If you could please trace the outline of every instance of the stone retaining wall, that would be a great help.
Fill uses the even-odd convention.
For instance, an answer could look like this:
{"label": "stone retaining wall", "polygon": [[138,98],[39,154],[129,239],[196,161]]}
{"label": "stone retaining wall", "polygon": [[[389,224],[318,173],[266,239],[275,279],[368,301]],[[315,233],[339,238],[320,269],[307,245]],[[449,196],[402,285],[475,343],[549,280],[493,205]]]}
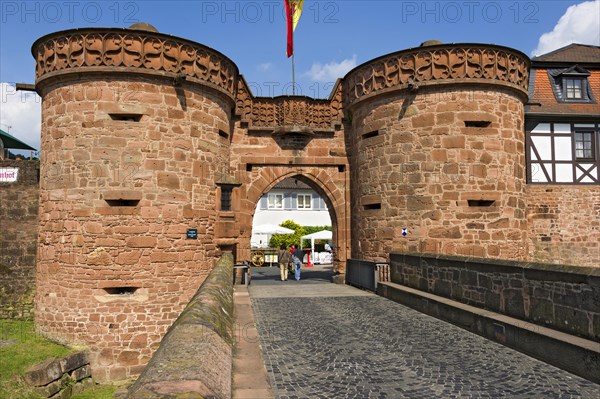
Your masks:
{"label": "stone retaining wall", "polygon": [[0,226],[2,230],[0,234],[0,318],[14,318],[31,319],[32,315],[35,279],[36,248],[38,231],[39,175],[39,161],[29,160],[1,160],[0,168],[18,168],[17,182],[0,182]]}
{"label": "stone retaining wall", "polygon": [[533,323],[596,341],[600,340],[600,270],[592,267],[572,266],[449,256],[394,252],[390,254],[392,282],[453,299],[457,301],[503,314]]}
{"label": "stone retaining wall", "polygon": [[28,370],[24,375],[25,382],[30,386],[34,387],[37,392],[44,397],[51,398],[69,399],[73,395],[81,392],[86,388],[93,384],[89,359],[86,352],[79,352],[57,359],[50,359],[39,364]]}
{"label": "stone retaining wall", "polygon": [[148,365],[128,392],[127,399],[142,399],[176,397],[183,395],[190,397],[231,398],[233,330],[233,254],[225,253],[179,317],[170,328]]}

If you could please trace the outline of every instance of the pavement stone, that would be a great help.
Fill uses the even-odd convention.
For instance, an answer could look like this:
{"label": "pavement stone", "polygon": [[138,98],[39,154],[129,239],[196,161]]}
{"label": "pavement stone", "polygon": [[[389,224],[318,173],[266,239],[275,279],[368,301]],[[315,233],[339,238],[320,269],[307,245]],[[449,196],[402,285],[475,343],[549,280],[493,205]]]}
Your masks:
{"label": "pavement stone", "polygon": [[282,282],[277,278],[278,268],[253,268],[250,295],[266,368],[269,375],[274,396],[283,399],[310,398],[572,398],[600,398],[599,385],[450,324],[373,294],[351,287],[331,284],[327,267],[303,269],[303,280]]}

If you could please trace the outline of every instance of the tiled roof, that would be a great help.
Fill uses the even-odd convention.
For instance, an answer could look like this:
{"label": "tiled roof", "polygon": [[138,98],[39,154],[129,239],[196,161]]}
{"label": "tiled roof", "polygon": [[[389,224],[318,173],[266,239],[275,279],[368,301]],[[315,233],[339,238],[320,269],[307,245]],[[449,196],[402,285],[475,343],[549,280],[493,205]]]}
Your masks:
{"label": "tiled roof", "polygon": [[532,58],[533,63],[540,62],[566,62],[575,64],[578,63],[600,63],[600,46],[587,45],[574,43],[556,50],[549,53],[538,56]]}
{"label": "tiled roof", "polygon": [[288,178],[276,184],[273,188],[274,189],[307,189],[312,190],[312,188],[308,185],[299,180],[292,178]]}
{"label": "tiled roof", "polygon": [[[568,103],[558,102],[553,91],[547,69],[541,68],[535,70],[535,77],[533,89],[533,95],[529,100],[529,105],[525,106],[527,115],[538,114],[561,114],[588,115],[596,117],[600,116],[600,105],[598,102],[594,103]],[[600,98],[600,69],[596,70],[589,70],[590,74],[588,78],[588,83],[593,93],[594,98],[598,101]]]}

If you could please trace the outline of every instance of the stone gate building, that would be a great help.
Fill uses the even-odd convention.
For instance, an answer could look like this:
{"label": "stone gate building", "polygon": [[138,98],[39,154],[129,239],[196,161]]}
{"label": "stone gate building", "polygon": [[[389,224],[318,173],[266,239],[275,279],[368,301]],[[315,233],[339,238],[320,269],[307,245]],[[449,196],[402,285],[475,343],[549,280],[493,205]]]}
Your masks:
{"label": "stone gate building", "polygon": [[[337,82],[328,100],[293,96],[255,98],[234,62],[219,52],[188,40],[159,33],[149,25],[138,25],[128,29],[78,29],[50,34],[37,40],[31,49],[36,60],[36,89],[42,98],[42,152],[36,307],[36,325],[45,334],[60,341],[83,343],[91,348],[100,379],[118,379],[140,373],[170,325],[210,271],[222,250],[232,250],[239,261],[249,258],[252,217],[259,198],[279,182],[291,176],[311,186],[328,203],[334,232],[335,272],[343,276],[347,259],[386,260],[391,249],[523,260],[535,258],[529,238],[524,116],[528,93],[530,60],[519,51],[496,45],[435,43],[386,55],[358,66]],[[598,259],[570,259],[571,263],[596,264]],[[196,229],[197,239],[187,238],[188,229]]]}

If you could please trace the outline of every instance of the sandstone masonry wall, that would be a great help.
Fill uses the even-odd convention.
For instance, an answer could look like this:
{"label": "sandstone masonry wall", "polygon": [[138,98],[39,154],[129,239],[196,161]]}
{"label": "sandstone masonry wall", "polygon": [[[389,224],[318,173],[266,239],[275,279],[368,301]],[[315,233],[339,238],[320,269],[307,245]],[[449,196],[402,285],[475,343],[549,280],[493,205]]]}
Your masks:
{"label": "sandstone masonry wall", "polygon": [[[398,250],[512,259],[526,259],[526,225],[524,132],[523,127],[524,114],[522,100],[515,92],[499,88],[479,86],[451,87],[425,87],[413,92],[407,91],[364,100],[352,108],[351,152],[357,155],[351,158],[353,249],[353,256],[375,261],[385,261],[390,251]],[[402,234],[402,228],[408,228],[406,238]]]}
{"label": "sandstone masonry wall", "polygon": [[0,182],[0,318],[32,318],[34,291],[36,252],[38,232],[39,161],[27,160],[1,160],[0,168],[19,168],[17,182]]}
{"label": "sandstone masonry wall", "polygon": [[[98,380],[121,379],[138,374],[150,358],[168,327],[176,318],[210,271],[219,254],[213,238],[216,215],[216,176],[228,166],[229,141],[218,132],[228,132],[232,103],[221,93],[192,84],[174,86],[172,80],[159,77],[125,76],[114,77],[107,74],[90,74],[82,77],[63,77],[55,82],[45,81],[41,89],[43,98],[41,211],[38,267],[37,272],[36,326],[45,335],[61,342],[86,344],[90,349],[90,359]],[[197,228],[198,239],[186,239],[187,228]]]}
{"label": "sandstone masonry wall", "polygon": [[527,198],[527,208],[529,235],[529,256],[531,260],[561,264],[574,264],[600,267],[600,187],[586,186],[529,185],[526,190]]}

